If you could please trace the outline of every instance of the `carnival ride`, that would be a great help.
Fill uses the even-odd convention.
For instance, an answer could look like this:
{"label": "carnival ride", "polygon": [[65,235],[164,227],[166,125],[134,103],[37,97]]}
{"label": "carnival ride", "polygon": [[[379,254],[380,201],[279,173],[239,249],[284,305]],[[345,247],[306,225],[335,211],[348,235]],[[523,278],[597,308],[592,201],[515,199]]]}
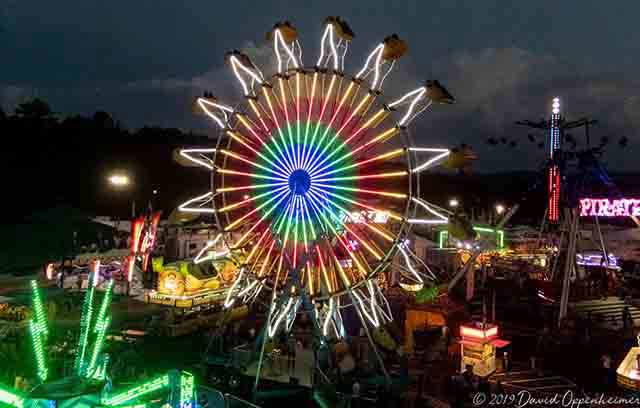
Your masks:
{"label": "carnival ride", "polygon": [[[221,130],[215,147],[189,148],[180,151],[181,158],[212,172],[212,190],[180,205],[180,211],[211,215],[219,232],[210,246],[223,242],[230,252],[243,254],[244,259],[224,302],[225,307],[254,301],[263,291],[270,292],[264,339],[271,338],[282,330],[289,331],[300,308],[308,314],[320,338],[342,339],[345,333],[341,311],[350,305],[354,307],[373,345],[368,326],[379,328],[392,319],[389,306],[375,278],[388,268],[395,254],[401,254],[406,266],[401,272],[417,286],[438,278],[424,272],[407,239],[409,230],[414,224],[443,225],[449,221],[437,208],[420,197],[420,173],[449,157],[449,149],[421,147],[412,136],[408,126],[417,116],[433,105],[454,103],[454,99],[438,81],[432,80],[390,102],[382,102],[382,86],[398,60],[407,50],[407,43],[395,35],[387,37],[373,49],[360,70],[353,76],[344,73],[344,61],[354,33],[338,16],[325,19],[318,58],[313,66],[305,66],[296,30],[289,22],[277,23],[269,33],[277,62],[276,73],[269,78],[243,52],[235,50],[226,54],[225,59],[242,89],[245,103],[234,107],[222,103],[210,92],[196,102]],[[207,245],[199,255],[197,263],[216,261],[216,251],[210,252]],[[256,376],[257,387],[264,348],[263,341]]]}
{"label": "carnival ride", "polygon": [[109,377],[109,356],[103,352],[106,336],[111,323],[110,308],[113,290],[113,279],[108,283],[98,309],[94,306],[96,295],[98,269],[95,265],[90,277],[90,285],[85,294],[78,340],[72,374],[61,378],[55,378],[56,367],[50,367],[48,345],[51,334],[44,300],[35,280],[31,281],[32,301],[32,311],[29,325],[36,370],[36,380],[34,385],[24,381],[16,381],[18,389],[0,386],[0,406],[18,407],[94,407],[101,406],[124,407],[140,406],[149,407],[169,406],[177,408],[196,407],[195,381],[193,375],[185,371],[172,370],[168,373],[125,389],[112,390],[112,381]]}
{"label": "carnival ride", "polygon": [[[526,119],[515,124],[547,131],[547,142],[538,140],[534,134],[527,135],[529,140],[537,145],[540,150],[548,146],[548,157],[543,166],[544,173],[529,190],[530,192],[543,183],[547,185],[547,204],[538,235],[537,244],[526,253],[520,254],[541,256],[548,260],[541,284],[557,283],[562,287],[559,298],[560,311],[558,315],[558,325],[566,317],[571,282],[576,279],[585,279],[588,273],[577,276],[578,267],[603,266],[605,270],[611,270],[610,260],[615,258],[608,250],[601,230],[599,218],[617,215],[630,217],[636,224],[640,224],[633,214],[631,201],[623,199],[610,201],[607,197],[621,198],[621,194],[607,173],[600,160],[609,141],[609,137],[602,137],[597,145],[591,145],[589,128],[598,122],[587,117],[572,121],[567,121],[562,114],[561,99],[557,97],[552,100],[549,120],[532,121]],[[586,243],[579,238],[580,222],[581,217],[592,217],[594,230],[592,242],[584,247]],[[567,132],[569,129],[585,128],[585,145],[578,148],[577,140]],[[601,253],[599,265],[594,265],[589,261],[585,261],[585,257],[591,249]],[[629,141],[623,136],[618,143],[620,147],[626,147]],[[498,141],[490,137],[489,144],[497,145]],[[511,141],[507,145],[514,147],[518,143]],[[503,144],[507,144],[507,138],[502,138]],[[602,202],[604,209],[597,208]],[[563,268],[560,273],[556,273],[559,268]],[[592,197],[604,197],[596,199]]]}

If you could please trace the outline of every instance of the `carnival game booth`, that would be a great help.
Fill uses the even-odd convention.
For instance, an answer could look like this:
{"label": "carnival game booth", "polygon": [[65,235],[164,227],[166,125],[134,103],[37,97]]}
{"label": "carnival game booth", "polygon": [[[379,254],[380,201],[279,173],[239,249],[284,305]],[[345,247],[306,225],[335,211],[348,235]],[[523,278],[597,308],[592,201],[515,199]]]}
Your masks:
{"label": "carnival game booth", "polygon": [[130,249],[112,249],[104,252],[89,252],[80,254],[72,258],[67,258],[60,262],[53,262],[45,264],[45,280],[65,289],[74,290],[85,290],[89,285],[89,276],[94,270],[98,272],[97,278],[97,289],[104,289],[108,282],[114,281],[114,293],[125,294],[128,288],[130,294],[140,294],[143,288],[143,272],[138,266],[132,265],[130,273],[128,267]]}
{"label": "carnival game booth", "polygon": [[510,342],[498,338],[498,326],[494,324],[485,324],[477,322],[474,322],[460,326],[460,332],[461,338],[460,342],[461,348],[461,372],[465,371],[467,366],[471,366],[474,374],[482,377],[486,377],[493,373],[496,369],[496,349],[506,347]]}

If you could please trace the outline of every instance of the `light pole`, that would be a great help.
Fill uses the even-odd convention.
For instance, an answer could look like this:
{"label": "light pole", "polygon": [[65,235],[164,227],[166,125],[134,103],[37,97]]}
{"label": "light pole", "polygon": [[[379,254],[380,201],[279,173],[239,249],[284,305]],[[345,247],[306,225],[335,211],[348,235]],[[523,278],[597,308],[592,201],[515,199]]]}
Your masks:
{"label": "light pole", "polygon": [[[127,188],[131,185],[131,181],[128,175],[124,173],[120,172],[116,172],[109,176],[108,180],[111,186],[118,190],[122,190]],[[135,199],[132,199],[131,206],[131,219],[135,218],[136,210],[135,203]]]}

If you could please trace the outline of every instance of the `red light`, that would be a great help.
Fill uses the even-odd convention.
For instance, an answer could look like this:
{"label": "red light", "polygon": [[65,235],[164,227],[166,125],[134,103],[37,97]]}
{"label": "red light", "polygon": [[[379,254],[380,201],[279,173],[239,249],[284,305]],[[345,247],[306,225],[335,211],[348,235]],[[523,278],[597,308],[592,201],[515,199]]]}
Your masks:
{"label": "red light", "polygon": [[560,174],[558,166],[553,166],[549,169],[548,192],[548,219],[550,223],[557,223],[559,220],[559,216],[560,208],[559,210],[560,192]]}

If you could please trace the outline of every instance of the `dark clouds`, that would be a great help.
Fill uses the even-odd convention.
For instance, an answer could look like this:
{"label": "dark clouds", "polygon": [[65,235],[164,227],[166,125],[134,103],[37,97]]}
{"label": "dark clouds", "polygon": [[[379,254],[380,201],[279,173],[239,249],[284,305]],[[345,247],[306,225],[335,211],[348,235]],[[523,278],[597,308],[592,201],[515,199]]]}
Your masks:
{"label": "dark clouds", "polygon": [[107,2],[69,0],[62,2],[4,0],[0,7],[0,49],[3,59],[0,75],[0,102],[6,110],[28,97],[39,96],[50,101],[56,111],[64,113],[89,113],[99,109],[107,110],[131,128],[146,124],[197,129],[208,128],[207,122],[193,115],[190,105],[192,97],[207,89],[229,98],[240,93],[221,60],[226,50],[245,46],[267,65],[270,57],[261,43],[264,33],[276,20],[289,19],[299,28],[307,62],[315,59],[323,16],[341,14],[351,23],[357,35],[350,52],[347,69],[352,73],[377,41],[393,31],[410,41],[410,52],[388,83],[387,90],[393,97],[427,78],[437,78],[447,85],[460,103],[450,107],[438,107],[416,123],[416,131],[424,142],[448,146],[465,141],[481,152],[478,168],[492,170],[532,167],[539,160],[522,146],[514,151],[490,150],[483,144],[487,137],[527,133],[513,125],[514,120],[546,116],[549,98],[559,95],[569,116],[593,115],[602,121],[597,135],[628,135],[632,145],[624,152],[613,149],[608,159],[614,169],[634,169],[632,152],[640,143],[640,86],[637,75],[640,70],[640,36],[635,28],[640,2],[620,1],[614,9],[604,2],[584,1],[579,3],[551,1],[521,2],[497,1],[400,2],[368,1],[364,2],[325,1],[321,2],[249,1],[217,2],[194,0],[187,2],[130,1],[114,0]]}

